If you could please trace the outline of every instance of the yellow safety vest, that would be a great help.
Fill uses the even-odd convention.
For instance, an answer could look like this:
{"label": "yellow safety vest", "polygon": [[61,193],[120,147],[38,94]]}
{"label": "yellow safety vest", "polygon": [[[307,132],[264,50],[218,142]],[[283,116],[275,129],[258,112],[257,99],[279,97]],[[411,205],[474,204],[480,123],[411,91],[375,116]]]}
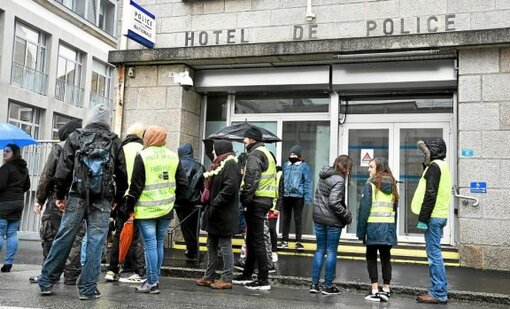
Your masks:
{"label": "yellow safety vest", "polygon": [[179,162],[178,155],[172,151],[163,146],[151,146],[141,151],[140,154],[143,160],[145,169],[145,184],[139,199],[135,207],[135,217],[138,219],[148,219],[161,217],[169,213],[174,208],[176,182],[175,184],[175,176]]}
{"label": "yellow safety vest", "polygon": [[[452,186],[450,170],[446,162],[442,160],[433,160],[432,162],[437,164],[439,166],[441,173],[437,195],[436,202],[431,217],[436,218],[442,218],[447,219],[451,200],[451,190]],[[419,215],[422,207],[426,189],[426,180],[424,177],[429,167],[427,167],[424,171],[414,195],[411,205],[411,209],[413,213]]]}
{"label": "yellow safety vest", "polygon": [[262,152],[266,157],[269,163],[267,170],[261,173],[261,179],[259,185],[254,194],[257,197],[261,197],[276,198],[278,189],[276,180],[277,176],[276,169],[276,165],[275,161],[268,149],[262,146],[255,149]]}
{"label": "yellow safety vest", "polygon": [[372,183],[370,183],[372,187],[372,204],[369,216],[367,222],[370,223],[395,223],[395,213],[393,205],[393,196],[391,193],[387,194],[381,191],[382,190],[377,190],[376,186]]}
{"label": "yellow safety vest", "polygon": [[[141,143],[135,142],[131,142],[124,145],[123,148],[125,156],[126,167],[128,180],[128,188],[131,183],[131,178],[132,176],[134,163],[136,155],[143,149],[143,145]],[[127,189],[126,194],[127,195],[128,194],[128,190]]]}
{"label": "yellow safety vest", "polygon": [[276,178],[277,184],[276,188],[277,186],[276,196],[274,200],[273,201],[273,208],[272,206],[271,210],[276,210],[277,202],[277,201],[279,197],[279,192],[280,180],[282,176],[283,172],[282,171],[278,171],[277,174],[277,180]]}

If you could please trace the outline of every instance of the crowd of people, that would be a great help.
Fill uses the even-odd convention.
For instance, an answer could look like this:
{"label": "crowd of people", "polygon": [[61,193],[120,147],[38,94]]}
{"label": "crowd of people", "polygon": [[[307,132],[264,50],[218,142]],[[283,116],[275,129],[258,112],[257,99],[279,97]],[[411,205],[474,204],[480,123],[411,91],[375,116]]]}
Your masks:
{"label": "crowd of people", "polygon": [[[42,295],[51,295],[53,287],[64,272],[64,284],[77,285],[80,300],[92,300],[102,296],[97,288],[109,225],[112,217],[115,231],[105,281],[137,283],[136,292],[154,294],[160,293],[160,273],[164,258],[163,240],[169,228],[175,208],[186,245],[185,255],[190,259],[199,259],[197,225],[207,232],[207,267],[203,276],[195,281],[197,285],[217,289],[231,289],[234,283],[253,290],[271,290],[269,275],[278,259],[277,250],[288,248],[292,213],[294,217],[296,250],[302,250],[302,216],[305,205],[313,205],[313,218],[316,238],[316,249],[312,265],[310,292],[328,295],[340,293],[334,283],[337,264],[337,253],[342,229],[352,223],[352,215],[346,204],[346,189],[354,162],[349,156],[339,155],[331,166],[322,167],[314,195],[311,167],[304,159],[302,147],[295,145],[289,149],[287,161],[280,168],[275,157],[264,144],[261,131],[254,126],[244,132],[245,153],[237,157],[230,141],[218,140],[213,143],[213,160],[207,170],[194,158],[191,144],[182,145],[176,153],[166,148],[167,134],[165,128],[137,123],[130,126],[123,141],[110,129],[111,113],[104,105],[97,105],[91,112],[82,130],[81,121],[72,120],[59,130],[60,143],[55,144],[50,152],[38,183],[34,211],[41,214],[41,233],[43,260],[41,274],[30,278],[30,282],[38,284]],[[366,300],[386,303],[391,297],[391,249],[397,244],[396,227],[399,198],[397,183],[386,158],[376,157],[370,161],[368,169],[369,177],[362,191],[357,219],[356,235],[366,246],[366,261],[371,287]],[[424,170],[410,208],[418,217],[418,228],[424,230],[432,284],[429,291],[417,297],[417,301],[427,303],[445,303],[447,299],[447,285],[440,245],[441,232],[446,223],[450,199],[451,177],[445,161],[447,147],[441,138],[417,142],[424,155]],[[31,188],[27,166],[17,145],[9,144],[3,151],[4,164],[0,168],[0,251],[6,239],[6,253],[2,272],[10,272],[18,245],[16,234],[24,205],[24,193]],[[136,224],[130,249],[125,260],[119,261],[120,236],[125,223],[134,219]],[[245,239],[240,261],[234,261],[232,237],[239,233],[240,227]],[[383,285],[379,287],[377,255],[381,260]],[[280,216],[283,232],[279,243],[276,229]],[[223,263],[221,274],[216,275],[218,261]],[[242,268],[242,273],[234,276],[234,268]],[[204,207],[202,218],[195,207]],[[129,270],[134,274],[128,277],[121,276]],[[322,285],[321,276],[323,265],[325,269]]]}

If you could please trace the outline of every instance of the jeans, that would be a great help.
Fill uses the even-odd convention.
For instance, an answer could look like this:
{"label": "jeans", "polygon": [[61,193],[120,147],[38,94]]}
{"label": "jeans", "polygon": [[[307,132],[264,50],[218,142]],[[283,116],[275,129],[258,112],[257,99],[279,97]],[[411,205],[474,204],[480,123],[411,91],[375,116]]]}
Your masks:
{"label": "jeans", "polygon": [[70,194],[67,201],[65,211],[62,218],[61,224],[47,258],[43,265],[41,276],[39,280],[39,285],[42,291],[51,290],[53,286],[59,279],[76,237],[82,227],[82,223],[85,218],[87,227],[86,259],[77,282],[78,288],[80,295],[93,296],[95,292],[100,272],[100,265],[104,242],[107,233],[112,201],[105,200],[95,201],[88,205],[78,196]]}
{"label": "jeans", "polygon": [[218,260],[218,248],[222,256],[223,262],[223,271],[221,274],[221,280],[226,281],[231,281],[233,277],[233,265],[234,257],[232,247],[232,243],[231,236],[220,236],[208,234],[207,243],[207,249],[208,247],[207,256],[208,260],[206,272],[204,278],[209,280],[213,280]]}
{"label": "jeans", "polygon": [[443,301],[447,301],[447,281],[444,263],[441,251],[441,238],[443,233],[443,229],[446,225],[448,219],[435,218],[431,218],[428,224],[428,228],[425,234],[426,249],[429,265],[429,275],[431,279],[431,286],[429,290],[429,295],[439,300]]}
{"label": "jeans", "polygon": [[164,237],[167,232],[171,219],[167,218],[155,218],[153,219],[138,219],[135,221],[140,230],[145,251],[145,257],[147,270],[146,272],[148,284],[152,284],[159,283],[160,272],[164,257],[164,250],[163,245]]}
{"label": "jeans", "polygon": [[284,201],[282,209],[282,223],[283,233],[282,237],[283,241],[288,242],[289,238],[290,227],[291,221],[292,211],[294,211],[294,215],[295,231],[296,242],[301,242],[302,238],[302,216],[304,205],[304,198],[284,197]]}
{"label": "jeans", "polygon": [[264,225],[267,214],[271,206],[255,202],[252,202],[245,213],[247,222],[247,236],[246,240],[248,251],[245,266],[243,273],[243,277],[251,277],[254,271],[256,262],[258,266],[258,281],[262,284],[268,284],[268,259],[266,251],[266,247],[264,229]]}
{"label": "jeans", "polygon": [[325,269],[325,280],[324,282],[326,287],[331,287],[336,274],[337,252],[341,232],[342,228],[315,223],[315,231],[316,235],[317,249],[313,259],[312,282],[314,284],[319,284],[320,276],[324,260],[324,257],[327,253]]}
{"label": "jeans", "polygon": [[17,231],[19,226],[20,220],[10,220],[0,219],[0,253],[2,250],[4,236],[6,239],[6,253],[4,259],[4,264],[12,265],[17,251],[18,245]]}

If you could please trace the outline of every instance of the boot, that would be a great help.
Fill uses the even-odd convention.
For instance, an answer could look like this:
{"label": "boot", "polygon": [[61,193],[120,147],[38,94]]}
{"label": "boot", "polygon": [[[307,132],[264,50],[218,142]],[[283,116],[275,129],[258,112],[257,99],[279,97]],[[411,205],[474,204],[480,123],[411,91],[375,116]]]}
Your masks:
{"label": "boot", "polygon": [[213,289],[232,289],[232,282],[230,281],[224,281],[220,279],[221,280],[214,280],[214,283],[213,283],[209,286]]}
{"label": "boot", "polygon": [[0,270],[2,273],[10,272],[11,268],[12,268],[12,264],[4,264],[2,268]]}

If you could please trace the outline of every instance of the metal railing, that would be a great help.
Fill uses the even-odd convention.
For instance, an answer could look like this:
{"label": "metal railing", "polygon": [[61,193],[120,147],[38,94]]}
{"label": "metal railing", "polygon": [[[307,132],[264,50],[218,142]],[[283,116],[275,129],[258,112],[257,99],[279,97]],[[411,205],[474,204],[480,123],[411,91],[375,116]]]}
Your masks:
{"label": "metal railing", "polygon": [[84,90],[72,84],[66,83],[60,79],[56,79],[56,90],[55,95],[57,99],[79,107],[82,107],[84,92]]}
{"label": "metal railing", "polygon": [[99,104],[103,104],[111,108],[113,103],[113,100],[109,98],[92,93],[91,92],[90,99],[90,108],[91,108]]}
{"label": "metal railing", "polygon": [[32,91],[42,95],[47,95],[47,82],[48,78],[47,74],[38,71],[28,67],[20,64],[13,61],[11,69],[11,84],[20,87],[20,88]]}

